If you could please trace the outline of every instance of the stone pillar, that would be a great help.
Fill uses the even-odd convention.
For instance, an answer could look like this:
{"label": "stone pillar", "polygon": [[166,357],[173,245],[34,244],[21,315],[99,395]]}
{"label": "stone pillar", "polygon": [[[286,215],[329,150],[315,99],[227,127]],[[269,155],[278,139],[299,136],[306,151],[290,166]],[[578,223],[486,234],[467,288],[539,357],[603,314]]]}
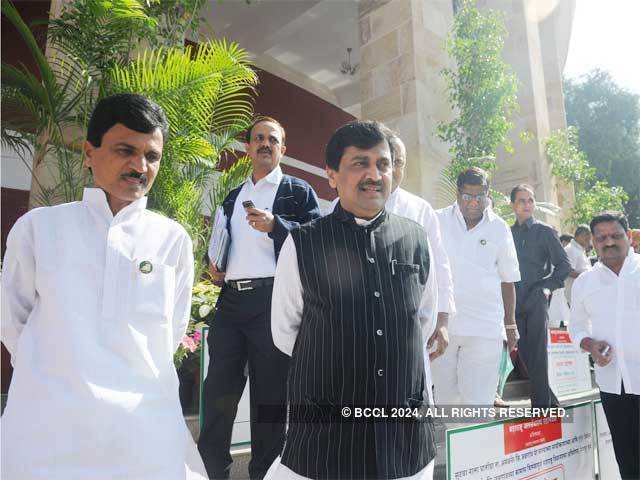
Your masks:
{"label": "stone pillar", "polygon": [[444,43],[453,20],[453,9],[451,0],[364,0],[359,5],[360,20],[361,118],[379,120],[398,132],[406,145],[408,154],[407,170],[403,187],[433,203],[435,207],[444,206],[438,200],[436,193],[437,180],[443,167],[449,162],[448,146],[436,138],[436,128],[439,122],[450,121],[452,113],[446,98],[445,83],[440,73],[442,69],[449,66],[449,60],[445,52]]}
{"label": "stone pillar", "polygon": [[[510,34],[505,43],[504,57],[516,73],[519,82],[518,95],[519,110],[514,116],[514,128],[509,134],[515,150],[513,154],[499,152],[497,161],[498,167],[494,180],[495,188],[506,193],[516,184],[527,183],[533,185],[538,201],[551,202],[567,210],[572,201],[572,190],[565,185],[558,188],[545,153],[545,143],[553,130],[566,127],[563,102],[561,72],[564,65],[560,65],[555,23],[549,19],[558,3],[551,0],[480,0],[477,5],[504,12],[506,26]],[[519,136],[523,131],[533,135],[530,142],[522,142]],[[546,221],[560,227],[561,217],[547,217]]]}

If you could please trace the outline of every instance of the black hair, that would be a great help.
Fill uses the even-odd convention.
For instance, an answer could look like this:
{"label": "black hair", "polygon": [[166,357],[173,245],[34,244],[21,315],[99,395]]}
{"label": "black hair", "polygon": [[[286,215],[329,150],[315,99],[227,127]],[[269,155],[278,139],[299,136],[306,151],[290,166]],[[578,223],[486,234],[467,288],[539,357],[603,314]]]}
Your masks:
{"label": "black hair", "polygon": [[585,224],[581,224],[576,227],[576,229],[574,233],[574,237],[577,237],[586,233],[590,233],[590,227]]}
{"label": "black hair", "polygon": [[132,130],[143,133],[151,133],[158,127],[161,131],[165,143],[169,132],[169,125],[165,113],[160,106],[143,96],[136,94],[124,93],[103,98],[96,105],[89,121],[87,133],[87,140],[95,147],[100,147],[104,134],[114,126],[119,123]]}
{"label": "black hair", "polygon": [[273,118],[269,116],[262,115],[258,115],[253,119],[252,123],[245,132],[245,142],[248,144],[251,140],[251,134],[253,129],[258,123],[267,122],[273,123],[277,125],[281,131],[282,139],[282,144],[285,145],[286,135],[284,127],[278,121]]}
{"label": "black hair", "polygon": [[519,184],[515,186],[512,190],[510,194],[510,199],[511,203],[515,203],[516,196],[518,192],[524,191],[528,191],[535,199],[535,193],[533,188],[531,185],[522,183],[524,184]]}
{"label": "black hair", "polygon": [[600,223],[611,222],[618,222],[626,233],[628,230],[628,221],[626,217],[623,213],[616,211],[603,211],[595,216],[591,221],[589,226],[593,235],[595,226]]}
{"label": "black hair", "polygon": [[487,173],[482,169],[478,167],[472,167],[466,169],[459,174],[456,181],[456,184],[458,191],[461,191],[464,185],[476,185],[483,186],[487,192],[489,188],[489,182]]}
{"label": "black hair", "polygon": [[393,160],[394,154],[394,150],[390,144],[390,140],[393,134],[388,128],[381,123],[376,121],[365,121],[357,120],[348,123],[337,129],[329,140],[325,150],[325,161],[327,166],[334,171],[339,171],[340,162],[345,150],[351,146],[361,149],[369,149],[386,140]]}
{"label": "black hair", "polygon": [[572,235],[568,234],[562,234],[559,238],[561,242],[569,242],[575,238]]}

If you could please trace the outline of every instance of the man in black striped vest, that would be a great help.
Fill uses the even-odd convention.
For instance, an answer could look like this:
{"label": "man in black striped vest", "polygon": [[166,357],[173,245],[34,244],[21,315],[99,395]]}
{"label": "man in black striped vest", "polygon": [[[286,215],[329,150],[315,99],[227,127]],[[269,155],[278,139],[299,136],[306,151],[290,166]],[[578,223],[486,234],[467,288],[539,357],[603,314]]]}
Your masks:
{"label": "man in black striped vest", "polygon": [[[284,243],[277,265],[272,302],[272,332],[275,345],[291,358],[288,382],[289,420],[284,450],[268,471],[265,479],[432,479],[435,453],[433,426],[430,418],[422,418],[429,403],[423,362],[424,342],[434,330],[437,296],[434,278],[430,271],[429,245],[424,229],[415,222],[386,212],[384,206],[391,190],[392,172],[392,155],[389,143],[390,132],[381,123],[357,121],[343,126],[335,132],[326,149],[327,174],[332,187],[338,190],[340,202],[333,213],[292,231]],[[411,418],[392,418],[399,412]]]}

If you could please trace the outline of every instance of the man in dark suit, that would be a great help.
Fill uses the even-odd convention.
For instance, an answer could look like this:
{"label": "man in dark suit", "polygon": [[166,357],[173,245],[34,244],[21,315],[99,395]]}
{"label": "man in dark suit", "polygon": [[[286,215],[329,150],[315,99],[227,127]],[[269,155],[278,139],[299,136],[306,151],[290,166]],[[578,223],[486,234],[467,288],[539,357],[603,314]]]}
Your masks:
{"label": "man in dark suit", "polygon": [[552,291],[563,287],[571,267],[566,253],[560,242],[557,232],[551,227],[533,217],[536,205],[533,188],[529,185],[521,184],[513,188],[511,194],[511,204],[517,220],[511,228],[520,267],[521,281],[516,283],[516,321],[519,334],[518,348],[519,354],[527,368],[531,386],[531,403],[533,407],[545,407],[558,406],[559,402],[549,385],[548,376],[547,332],[549,319],[548,312],[550,298]]}
{"label": "man in dark suit", "polygon": [[226,271],[222,273],[214,263],[209,267],[215,279],[224,283],[208,338],[210,365],[204,385],[203,426],[198,446],[210,478],[228,478],[232,462],[229,449],[237,407],[246,383],[245,366],[248,362],[250,388],[252,457],[249,466],[251,479],[261,479],[283,446],[288,358],[274,346],[271,335],[271,299],[276,263],[282,245],[291,229],[320,216],[317,195],[304,180],[282,174],[279,164],[285,152],[285,131],[277,121],[269,117],[258,117],[246,134],[246,153],[252,159],[253,170],[251,176],[239,187],[229,193],[222,204],[226,227],[231,238]]}
{"label": "man in dark suit", "polygon": [[[335,131],[326,149],[327,172],[331,186],[339,191],[340,202],[330,215],[292,230],[283,247],[277,266],[272,303],[272,329],[274,344],[291,358],[288,386],[289,419],[286,443],[281,457],[274,462],[264,480],[335,479],[399,479],[426,480],[432,478],[435,449],[431,419],[417,419],[419,410],[429,404],[424,364],[424,346],[436,325],[437,295],[427,235],[422,226],[408,219],[386,212],[385,205],[391,191],[392,161],[389,130],[377,122],[355,121]],[[378,407],[376,419],[358,418],[358,408]],[[409,418],[391,418],[395,407],[407,412]],[[390,418],[381,417],[382,408]]]}

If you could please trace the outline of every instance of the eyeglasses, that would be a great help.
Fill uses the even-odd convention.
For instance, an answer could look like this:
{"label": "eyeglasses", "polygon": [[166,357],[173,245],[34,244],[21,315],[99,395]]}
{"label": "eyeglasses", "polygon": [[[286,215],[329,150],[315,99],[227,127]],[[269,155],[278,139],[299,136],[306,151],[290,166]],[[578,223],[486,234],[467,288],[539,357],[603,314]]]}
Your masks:
{"label": "eyeglasses", "polygon": [[466,202],[468,202],[474,200],[480,203],[484,202],[487,198],[487,194],[486,192],[479,194],[475,195],[466,193],[459,192],[462,199]]}
{"label": "eyeglasses", "polygon": [[603,243],[608,239],[606,238],[611,238],[612,240],[617,241],[622,240],[626,235],[623,233],[618,232],[610,235],[603,235],[595,236],[593,237],[596,243]]}

